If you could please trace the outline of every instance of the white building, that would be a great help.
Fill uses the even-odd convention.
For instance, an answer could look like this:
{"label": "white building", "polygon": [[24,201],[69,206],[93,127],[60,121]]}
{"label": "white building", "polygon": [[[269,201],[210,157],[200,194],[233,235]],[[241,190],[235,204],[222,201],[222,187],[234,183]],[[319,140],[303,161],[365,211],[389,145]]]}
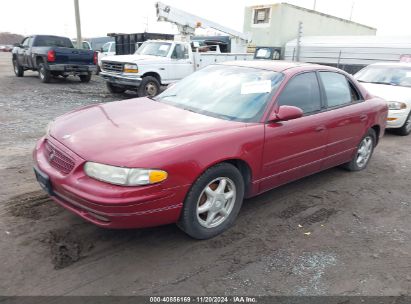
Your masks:
{"label": "white building", "polygon": [[297,37],[299,22],[302,22],[302,28],[303,36],[324,35],[375,35],[377,30],[375,28],[333,16],[286,3],[279,3],[277,4],[261,5],[246,7],[244,17],[244,33],[251,33],[252,40],[249,46],[251,50],[257,46],[264,46],[284,48],[285,44],[289,41]]}

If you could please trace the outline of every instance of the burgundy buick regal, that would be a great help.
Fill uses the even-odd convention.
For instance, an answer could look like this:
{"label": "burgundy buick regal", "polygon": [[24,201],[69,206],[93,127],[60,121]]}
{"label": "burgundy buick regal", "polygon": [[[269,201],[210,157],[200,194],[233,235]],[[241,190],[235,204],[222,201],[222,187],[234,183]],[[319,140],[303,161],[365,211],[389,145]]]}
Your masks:
{"label": "burgundy buick regal", "polygon": [[68,113],[54,120],[49,126],[45,137],[39,140],[33,153],[37,180],[54,201],[83,218],[101,227],[114,228],[136,228],[175,223],[192,238],[205,239],[218,235],[233,224],[239,212],[243,200],[292,181],[334,166],[343,165],[347,170],[356,171],[366,168],[374,149],[384,132],[387,116],[387,102],[372,96],[348,74],[338,69],[316,65],[276,61],[237,62],[209,66],[189,76],[154,98],[139,98],[89,106]]}

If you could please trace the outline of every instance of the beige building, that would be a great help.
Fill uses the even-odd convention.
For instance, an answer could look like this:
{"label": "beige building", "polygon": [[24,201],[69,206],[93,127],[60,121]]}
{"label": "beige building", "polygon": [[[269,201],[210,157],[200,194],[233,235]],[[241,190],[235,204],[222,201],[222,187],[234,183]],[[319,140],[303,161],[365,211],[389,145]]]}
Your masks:
{"label": "beige building", "polygon": [[298,33],[298,25],[301,20],[302,24],[302,36],[325,35],[375,35],[377,30],[371,27],[347,20],[297,6],[286,3],[279,3],[277,4],[262,5],[246,7],[244,17],[244,33],[250,33],[252,40],[249,45],[252,49],[256,46],[284,47],[287,42],[297,37]]}

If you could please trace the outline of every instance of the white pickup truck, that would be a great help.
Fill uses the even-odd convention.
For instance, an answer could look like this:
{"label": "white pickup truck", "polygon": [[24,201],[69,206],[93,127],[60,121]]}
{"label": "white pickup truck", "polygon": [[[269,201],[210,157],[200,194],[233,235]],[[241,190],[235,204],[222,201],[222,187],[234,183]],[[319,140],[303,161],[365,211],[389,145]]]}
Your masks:
{"label": "white pickup truck", "polygon": [[132,90],[137,91],[139,96],[156,96],[160,91],[160,86],[169,84],[180,80],[197,70],[214,63],[218,63],[226,61],[245,60],[253,60],[253,54],[245,54],[206,52],[192,51],[191,43],[176,41],[150,40],[143,43],[134,54],[130,55],[107,56],[102,59],[101,73],[99,74],[106,80],[108,90],[113,93],[121,93],[127,90]]}

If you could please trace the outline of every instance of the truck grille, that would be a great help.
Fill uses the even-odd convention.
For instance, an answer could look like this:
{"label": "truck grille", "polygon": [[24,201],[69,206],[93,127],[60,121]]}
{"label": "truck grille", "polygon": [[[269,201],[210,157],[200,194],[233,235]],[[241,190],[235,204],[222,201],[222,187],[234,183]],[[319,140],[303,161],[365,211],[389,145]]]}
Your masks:
{"label": "truck grille", "polygon": [[102,67],[103,71],[114,72],[119,73],[123,72],[123,63],[114,62],[108,61],[103,61]]}
{"label": "truck grille", "polygon": [[61,172],[61,173],[66,174],[70,173],[73,168],[74,168],[75,163],[73,159],[65,153],[55,147],[46,140],[45,144],[46,156],[47,159],[50,165],[54,168]]}

